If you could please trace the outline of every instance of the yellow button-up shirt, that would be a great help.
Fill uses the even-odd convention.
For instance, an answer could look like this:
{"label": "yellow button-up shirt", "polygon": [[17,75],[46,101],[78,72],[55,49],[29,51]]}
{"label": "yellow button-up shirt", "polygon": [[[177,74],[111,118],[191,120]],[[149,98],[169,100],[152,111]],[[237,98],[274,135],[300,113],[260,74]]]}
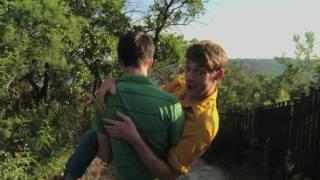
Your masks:
{"label": "yellow button-up shirt", "polygon": [[166,85],[161,87],[163,90],[176,95],[177,99],[179,100],[183,107],[185,112],[186,117],[184,127],[181,138],[178,143],[171,147],[168,157],[168,160],[171,166],[177,171],[185,175],[190,169],[190,164],[204,153],[216,135],[218,131],[219,127],[219,120],[217,108],[216,106],[217,90],[207,98],[194,102],[189,102],[182,100],[185,92],[185,81],[184,76],[180,75],[174,80]]}

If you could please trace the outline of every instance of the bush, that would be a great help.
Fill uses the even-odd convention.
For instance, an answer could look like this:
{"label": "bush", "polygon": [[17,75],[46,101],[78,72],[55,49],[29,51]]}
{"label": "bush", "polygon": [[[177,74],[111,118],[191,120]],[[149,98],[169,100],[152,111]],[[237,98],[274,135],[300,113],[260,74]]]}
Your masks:
{"label": "bush", "polygon": [[22,152],[19,152],[12,154],[10,152],[4,151],[0,151],[0,161],[1,159],[0,168],[0,176],[4,179],[27,179],[28,175],[28,172],[30,172],[32,168],[31,164],[35,162],[35,160],[33,159],[29,149],[26,145]]}
{"label": "bush", "polygon": [[75,100],[71,103],[63,103],[54,101],[49,104],[41,103],[34,109],[28,109],[21,111],[18,115],[10,116],[6,119],[0,121],[0,135],[1,139],[0,144],[0,177],[7,179],[38,179],[49,178],[50,176],[62,171],[64,165],[72,150],[73,144],[77,142],[81,134],[90,127],[92,99],[85,96]]}

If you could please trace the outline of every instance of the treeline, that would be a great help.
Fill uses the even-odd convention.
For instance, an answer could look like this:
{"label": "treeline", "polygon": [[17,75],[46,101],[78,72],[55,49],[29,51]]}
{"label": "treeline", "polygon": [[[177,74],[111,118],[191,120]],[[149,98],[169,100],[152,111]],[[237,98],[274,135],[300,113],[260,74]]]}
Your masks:
{"label": "treeline", "polygon": [[[119,77],[120,73],[117,62],[116,51],[118,37],[132,29],[143,30],[152,36],[156,45],[155,58],[156,62],[151,74],[152,78],[160,84],[167,82],[183,71],[184,55],[186,48],[198,40],[186,41],[183,36],[169,31],[169,27],[186,25],[194,21],[205,13],[205,6],[208,1],[168,0],[154,0],[148,8],[137,9],[138,4],[128,0],[1,0],[0,5],[0,177],[7,179],[46,179],[61,171],[66,160],[81,134],[91,126],[91,118],[94,93],[105,76]],[[306,93],[309,86],[319,83],[320,69],[319,58],[314,55],[313,50],[315,44],[313,33],[307,33],[303,41],[299,36],[295,36],[295,41],[297,45],[297,58],[300,63],[292,64],[287,62],[285,57],[278,58],[285,66],[285,70],[282,75],[275,77],[260,75],[253,69],[247,68],[242,63],[230,63],[226,73],[225,79],[220,85],[219,104],[251,107],[290,98],[301,93]],[[312,71],[312,77],[304,75],[308,71]],[[311,60],[318,63],[309,63]]]}
{"label": "treeline", "polygon": [[183,59],[184,52],[189,43],[182,36],[167,32],[168,27],[179,25],[186,25],[203,15],[207,1],[172,0],[151,2],[149,7],[139,8],[140,1],[112,0],[1,0],[0,5],[0,178],[5,179],[46,179],[61,172],[64,164],[72,149],[72,145],[77,143],[79,135],[91,126],[91,121],[94,93],[104,77],[111,75],[118,78],[120,71],[117,63],[116,50],[118,37],[130,30],[136,29],[145,31],[152,36],[157,46],[155,56],[157,63],[154,74],[165,74],[166,68],[159,69],[161,63],[169,64],[172,68]]}
{"label": "treeline", "polygon": [[284,67],[283,72],[279,75],[268,75],[259,73],[255,67],[251,66],[245,66],[243,63],[234,61],[227,67],[225,79],[220,84],[219,104],[228,107],[228,106],[246,108],[254,108],[258,106],[271,104],[289,100],[295,97],[299,97],[302,95],[308,95],[309,93],[310,87],[319,87],[320,81],[320,57],[315,52],[316,44],[315,35],[311,32],[306,32],[302,38],[300,35],[294,35],[293,40],[296,46],[295,54],[296,54],[295,61],[290,58],[285,56],[279,57],[275,57],[276,61]]}

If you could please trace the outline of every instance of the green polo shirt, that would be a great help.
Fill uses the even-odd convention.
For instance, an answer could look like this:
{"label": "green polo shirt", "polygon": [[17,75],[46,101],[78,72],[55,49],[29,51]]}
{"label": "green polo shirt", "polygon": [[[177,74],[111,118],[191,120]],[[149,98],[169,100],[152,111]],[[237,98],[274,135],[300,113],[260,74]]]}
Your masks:
{"label": "green polo shirt", "polygon": [[[174,95],[162,91],[151,82],[147,77],[139,76],[133,76],[125,75],[118,80],[117,87],[117,96],[109,96],[105,99],[106,109],[103,115],[95,113],[95,122],[94,126],[99,133],[105,132],[103,127],[102,116],[112,119],[119,120],[119,118],[115,115],[117,110],[126,114],[129,115],[135,124],[139,133],[150,148],[159,158],[166,161],[168,152],[172,144],[176,144],[180,137],[184,123],[184,114],[181,106]],[[130,144],[125,141],[115,138],[110,138],[114,165],[117,169],[117,179],[126,180],[150,180],[155,178],[139,158]]]}

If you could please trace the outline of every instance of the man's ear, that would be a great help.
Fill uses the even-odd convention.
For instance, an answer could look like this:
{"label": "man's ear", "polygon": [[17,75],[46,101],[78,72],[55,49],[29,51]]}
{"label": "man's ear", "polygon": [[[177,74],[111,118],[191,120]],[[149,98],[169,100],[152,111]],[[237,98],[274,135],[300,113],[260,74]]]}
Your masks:
{"label": "man's ear", "polygon": [[151,69],[154,63],[154,62],[153,58],[149,58],[151,59],[149,60],[147,65],[149,70],[150,69]]}
{"label": "man's ear", "polygon": [[215,73],[214,76],[215,81],[216,80],[220,80],[224,78],[224,70],[225,69],[221,68],[219,69],[214,72]]}

